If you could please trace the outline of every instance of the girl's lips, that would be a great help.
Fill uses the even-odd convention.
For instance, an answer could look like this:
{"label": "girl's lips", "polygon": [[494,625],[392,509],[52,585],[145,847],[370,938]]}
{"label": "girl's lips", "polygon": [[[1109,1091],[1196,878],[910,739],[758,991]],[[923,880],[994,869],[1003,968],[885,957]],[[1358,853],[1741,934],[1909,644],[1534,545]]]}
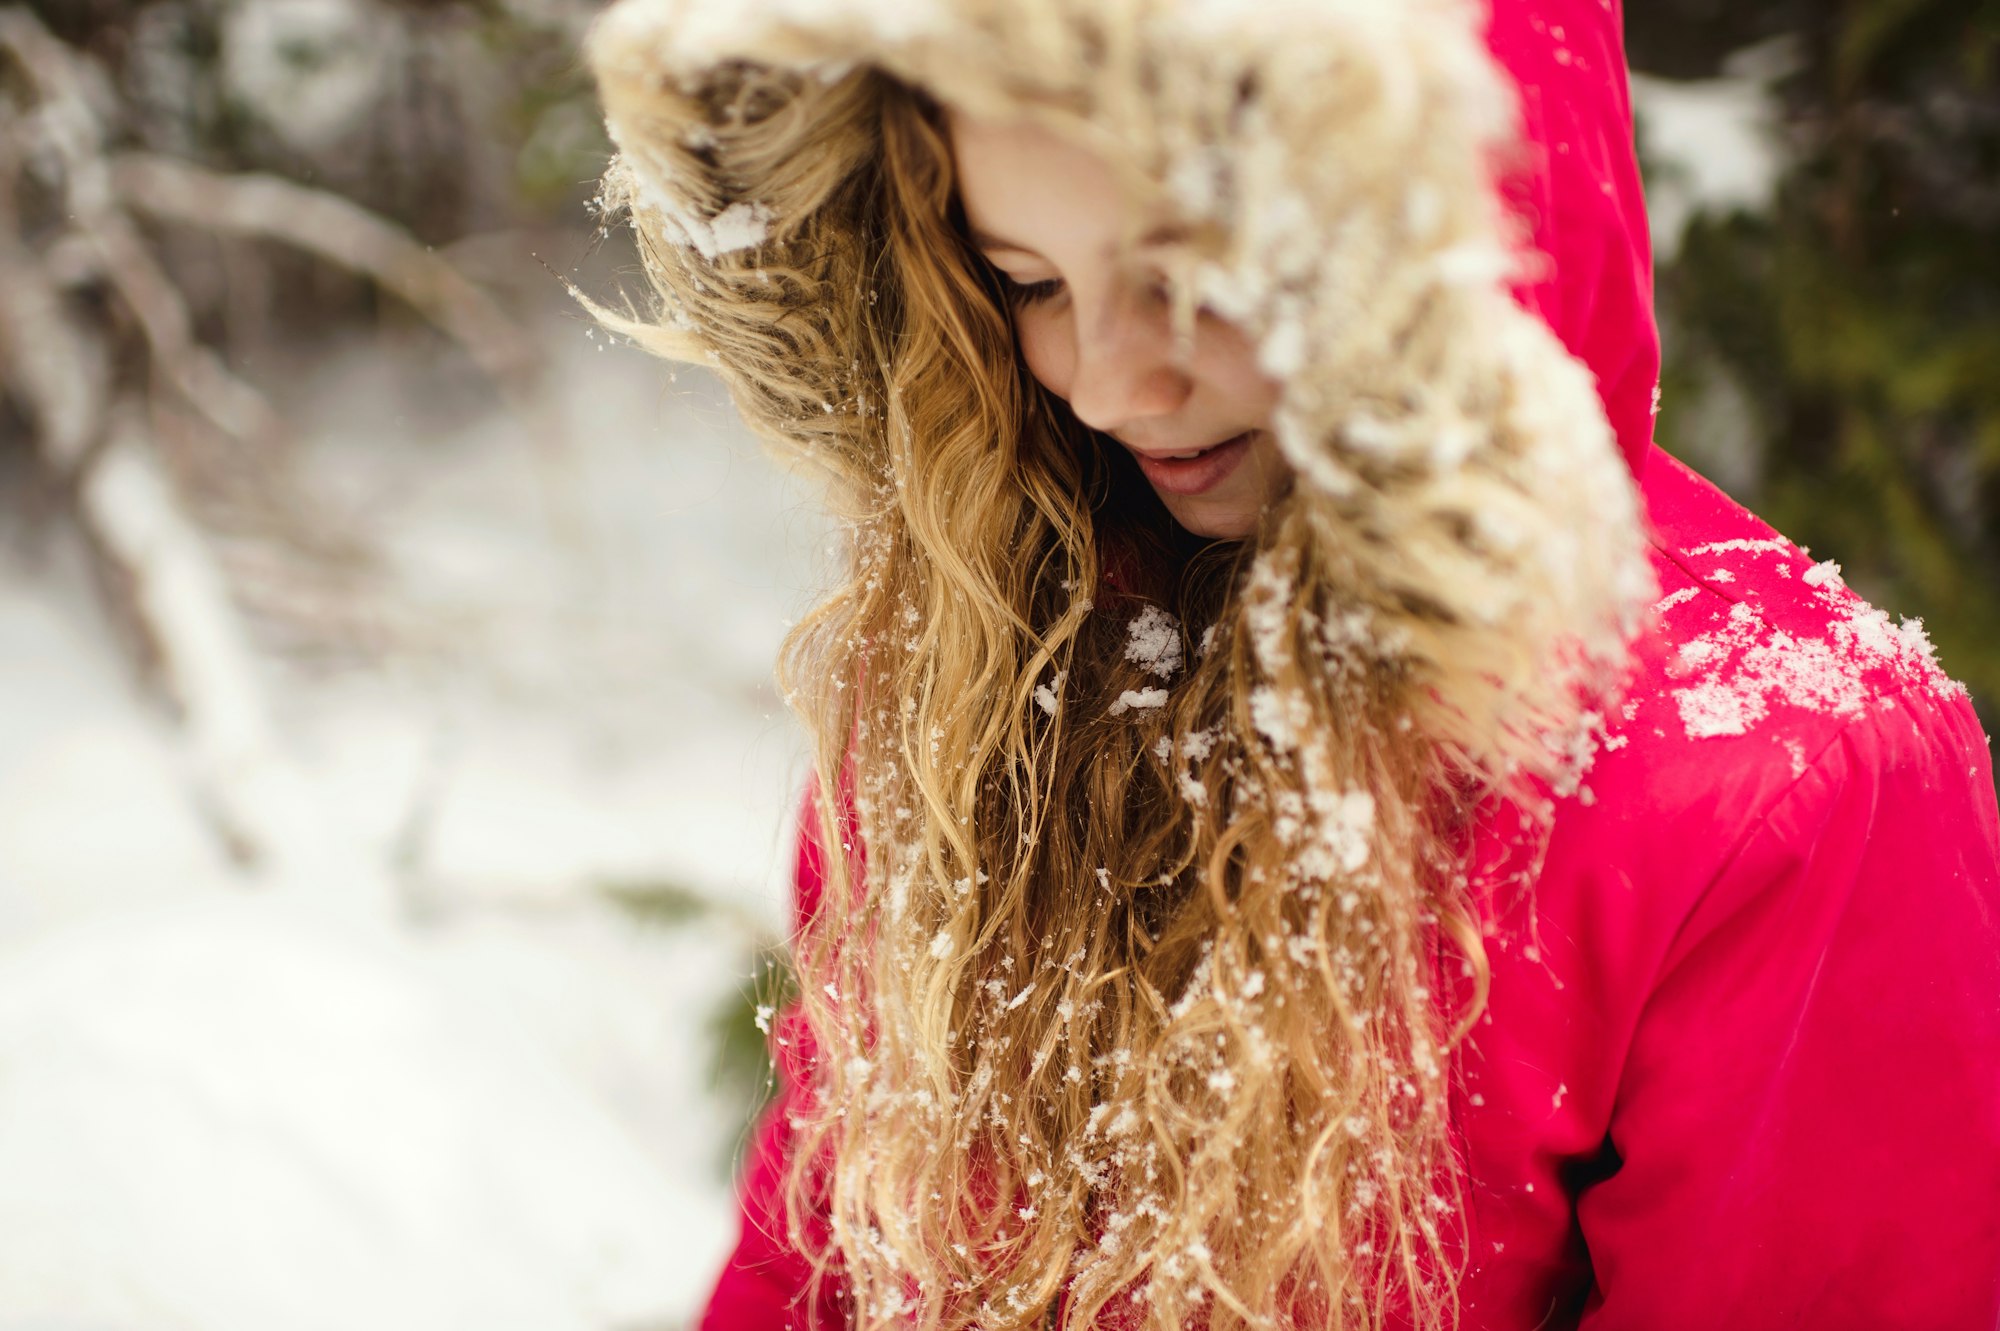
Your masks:
{"label": "girl's lips", "polygon": [[1175,459],[1134,452],[1134,456],[1147,481],[1159,493],[1180,496],[1200,495],[1217,486],[1233,471],[1248,450],[1252,432],[1247,431],[1189,458]]}

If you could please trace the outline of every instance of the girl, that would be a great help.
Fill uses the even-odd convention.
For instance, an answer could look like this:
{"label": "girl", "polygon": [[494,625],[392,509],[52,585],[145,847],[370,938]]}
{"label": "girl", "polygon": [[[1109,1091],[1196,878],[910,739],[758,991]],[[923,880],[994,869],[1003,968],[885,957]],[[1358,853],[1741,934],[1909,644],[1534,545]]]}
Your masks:
{"label": "girl", "polygon": [[750,423],[821,474],[852,535],[845,581],[790,638],[782,678],[818,749],[799,872],[798,1001],[774,1032],[786,1079],[744,1180],[744,1233],[703,1322],[708,1328],[1359,1327],[1992,1328],[2000,1302],[2000,838],[1987,746],[1962,690],[1938,670],[1919,625],[1895,623],[1650,442],[1659,348],[1614,0],[1263,0],[622,0],[591,46],[619,158],[609,177],[662,299],[656,323],[623,325],[663,353],[716,365]]}

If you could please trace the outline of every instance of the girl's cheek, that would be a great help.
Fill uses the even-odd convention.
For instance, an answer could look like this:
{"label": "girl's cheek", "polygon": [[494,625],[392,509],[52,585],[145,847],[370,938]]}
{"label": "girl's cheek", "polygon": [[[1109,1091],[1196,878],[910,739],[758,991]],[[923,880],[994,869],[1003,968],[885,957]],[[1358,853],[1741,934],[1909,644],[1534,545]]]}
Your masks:
{"label": "girl's cheek", "polygon": [[1074,361],[1073,348],[1068,346],[1068,336],[1060,320],[1027,309],[1016,313],[1016,335],[1023,359],[1030,371],[1043,386],[1060,398],[1067,400]]}

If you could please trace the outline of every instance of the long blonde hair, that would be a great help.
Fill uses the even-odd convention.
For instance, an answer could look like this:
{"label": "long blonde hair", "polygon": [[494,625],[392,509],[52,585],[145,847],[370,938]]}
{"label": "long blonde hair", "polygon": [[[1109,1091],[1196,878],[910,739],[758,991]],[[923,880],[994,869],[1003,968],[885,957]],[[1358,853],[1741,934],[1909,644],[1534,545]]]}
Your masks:
{"label": "long blonde hair", "polygon": [[[656,322],[613,321],[665,354],[716,363],[754,424],[824,478],[852,537],[846,579],[788,638],[779,676],[815,747],[827,886],[795,942],[801,1015],[815,1051],[788,1184],[794,1239],[849,1288],[860,1328],[1032,1326],[1067,1289],[1073,1326],[1127,1301],[1148,1328],[1439,1324],[1454,1314],[1459,1181],[1449,1119],[1450,1055],[1485,1003],[1486,964],[1462,852],[1480,800],[1528,796],[1564,770],[1564,730],[1584,701],[1535,676],[1552,647],[1380,572],[1397,559],[1519,570],[1470,523],[1409,530],[1411,553],[1365,506],[1300,480],[1244,544],[1207,546],[1180,535],[1140,480],[1023,372],[996,280],[964,239],[939,112],[923,94],[874,67],[811,73],[729,62],[695,85],[648,78],[612,117],[624,154],[608,178],[610,204],[631,209],[663,310]],[[1495,419],[1471,480],[1384,467],[1373,488],[1448,486],[1454,504],[1488,502],[1525,521],[1537,516],[1517,473],[1536,446],[1505,393],[1470,382]],[[1606,608],[1581,589],[1551,610],[1556,628]],[[783,225],[734,247],[720,233],[773,218]],[[814,1249],[811,1215],[824,1216],[831,1245]]]}

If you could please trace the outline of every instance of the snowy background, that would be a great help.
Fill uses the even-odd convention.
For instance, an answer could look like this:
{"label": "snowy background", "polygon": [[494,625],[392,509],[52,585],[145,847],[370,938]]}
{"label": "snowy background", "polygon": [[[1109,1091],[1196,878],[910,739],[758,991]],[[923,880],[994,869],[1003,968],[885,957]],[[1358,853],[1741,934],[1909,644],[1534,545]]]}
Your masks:
{"label": "snowy background", "polygon": [[[784,921],[792,810],[806,773],[798,736],[769,679],[778,640],[824,579],[828,535],[810,500],[761,457],[704,374],[666,368],[593,330],[562,294],[558,273],[601,297],[632,280],[623,238],[593,239],[582,201],[603,149],[572,53],[595,0],[504,0],[497,41],[455,0],[42,0],[0,10],[1,115],[49,190],[42,228],[0,208],[0,270],[17,239],[106,352],[80,374],[31,374],[17,327],[0,394],[0,1331],[678,1331],[735,1238],[728,1173],[761,1078],[752,1019]],[[106,220],[68,209],[112,151],[135,147],[224,169],[273,173],[367,205],[480,281],[515,325],[513,352],[455,334],[356,298],[356,280],[226,235],[216,249],[160,238],[160,261],[247,409],[190,433],[167,379],[214,373],[113,317],[135,290],[69,243]],[[1775,86],[1800,59],[1794,46],[1761,38],[1699,78],[1635,82],[1663,264],[1702,218],[1767,212],[1788,161]],[[1746,390],[1691,392],[1691,459],[1734,489],[1757,483],[1761,442]],[[91,384],[144,412],[110,413],[81,444],[31,403],[37,383],[92,420]],[[85,69],[70,87],[46,76],[35,12]],[[233,484],[269,469],[270,483],[232,525]],[[490,371],[516,352],[541,371],[529,381]],[[0,334],[24,316],[0,284]]]}
{"label": "snowy background", "polygon": [[812,586],[822,527],[737,428],[712,382],[662,367],[557,311],[543,321],[556,447],[498,408],[455,418],[425,400],[437,368],[365,343],[311,365],[277,400],[299,426],[308,491],[370,516],[400,602],[382,611],[436,628],[436,642],[385,662],[302,669],[269,652],[255,658],[281,761],[321,857],[290,874],[235,866],[197,796],[178,724],[126,666],[71,531],[15,511],[0,520],[0,922],[0,1327],[210,1331],[675,1328],[697,1301],[733,1237],[727,1173],[746,1110],[742,1087],[718,1078],[718,1021],[747,1022],[760,951],[781,932],[790,811],[804,773],[796,732],[768,679],[778,638]]}

